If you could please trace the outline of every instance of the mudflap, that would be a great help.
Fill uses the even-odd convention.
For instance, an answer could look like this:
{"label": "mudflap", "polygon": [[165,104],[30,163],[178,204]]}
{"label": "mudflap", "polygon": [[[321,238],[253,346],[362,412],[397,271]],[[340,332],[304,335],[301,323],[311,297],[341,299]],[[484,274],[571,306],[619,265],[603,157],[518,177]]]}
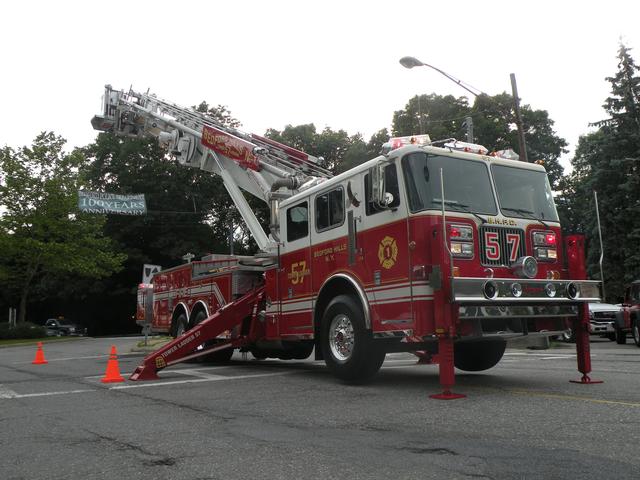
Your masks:
{"label": "mudflap", "polygon": [[245,318],[250,317],[255,320],[261,308],[263,302],[265,287],[261,286],[250,291],[235,301],[228,304],[179,337],[147,356],[130,377],[132,381],[158,379],[157,373],[168,366],[172,365],[228,348],[242,347],[249,342],[248,338],[240,337],[221,344],[216,344],[208,348],[196,350],[198,346],[214,339],[223,332],[234,328],[242,323]]}

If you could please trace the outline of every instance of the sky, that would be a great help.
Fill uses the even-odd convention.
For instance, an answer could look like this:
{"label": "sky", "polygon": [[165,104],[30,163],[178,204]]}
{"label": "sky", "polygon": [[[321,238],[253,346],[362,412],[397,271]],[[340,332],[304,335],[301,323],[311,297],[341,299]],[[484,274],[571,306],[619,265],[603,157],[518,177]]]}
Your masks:
{"label": "sky", "polygon": [[[631,55],[640,65],[640,2],[623,0],[567,2],[540,0],[533,2],[497,1],[346,1],[189,1],[45,1],[23,0],[0,5],[0,99],[0,146],[28,146],[39,132],[52,131],[68,140],[67,149],[92,143],[97,134],[90,126],[91,116],[101,113],[101,97],[106,83],[118,89],[147,91],[186,107],[205,101],[212,105],[225,104],[247,132],[262,134],[269,128],[282,129],[287,125],[314,123],[319,131],[326,126],[369,137],[382,128],[390,128],[394,111],[404,108],[410,98],[418,94],[466,96],[468,92],[435,71],[425,67],[405,69],[397,61],[408,54],[434,66],[488,94],[511,93],[510,74],[515,73],[521,103],[548,112],[557,133],[574,148],[580,135],[590,132],[589,123],[606,118],[602,106],[611,89],[605,78],[616,74],[619,41],[632,48]],[[561,158],[567,167],[572,153]]]}

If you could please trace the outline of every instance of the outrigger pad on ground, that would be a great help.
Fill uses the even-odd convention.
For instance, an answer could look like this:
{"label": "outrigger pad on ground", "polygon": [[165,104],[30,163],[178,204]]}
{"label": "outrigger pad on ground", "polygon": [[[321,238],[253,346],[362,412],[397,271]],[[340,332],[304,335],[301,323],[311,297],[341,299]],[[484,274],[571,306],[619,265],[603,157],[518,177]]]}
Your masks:
{"label": "outrigger pad on ground", "polygon": [[445,392],[438,394],[433,394],[429,396],[430,398],[442,400],[452,400],[457,399],[464,398],[468,397],[464,394],[460,394],[454,393],[450,391],[445,391]]}
{"label": "outrigger pad on ground", "polygon": [[585,384],[594,384],[605,383],[601,380],[595,380],[591,379],[588,375],[584,375],[580,380],[570,380],[570,383]]}

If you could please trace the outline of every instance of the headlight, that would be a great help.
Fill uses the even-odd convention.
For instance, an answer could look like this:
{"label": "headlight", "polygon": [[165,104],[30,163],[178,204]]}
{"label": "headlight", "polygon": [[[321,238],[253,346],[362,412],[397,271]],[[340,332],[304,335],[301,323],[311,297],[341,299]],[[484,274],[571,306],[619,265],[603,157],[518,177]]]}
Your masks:
{"label": "headlight", "polygon": [[472,227],[468,225],[450,224],[448,226],[449,230],[450,248],[452,254],[457,257],[468,258],[472,258],[474,254],[473,233]]}

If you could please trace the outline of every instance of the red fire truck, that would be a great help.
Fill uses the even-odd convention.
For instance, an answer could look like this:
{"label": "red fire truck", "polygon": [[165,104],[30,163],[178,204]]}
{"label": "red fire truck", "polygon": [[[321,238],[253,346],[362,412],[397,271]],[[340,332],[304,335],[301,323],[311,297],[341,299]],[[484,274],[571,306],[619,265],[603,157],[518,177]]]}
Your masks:
{"label": "red fire truck", "polygon": [[[381,155],[333,178],[317,158],[262,137],[220,126],[205,116],[146,94],[116,91],[106,86],[104,114],[93,118],[94,128],[130,136],[155,136],[183,164],[219,174],[261,251],[254,257],[215,256],[155,274],[152,288],[142,289],[138,308],[157,329],[171,330],[178,338],[147,357],[132,376],[134,380],[154,379],[163,367],[198,356],[214,354],[228,357],[234,349],[253,352],[256,357],[305,358],[313,351],[337,377],[347,381],[365,381],[378,371],[388,352],[413,352],[425,363],[438,363],[443,392],[434,398],[458,398],[452,391],[455,369],[481,372],[499,363],[509,339],[557,335],[570,325],[576,333],[580,383],[591,383],[587,302],[600,300],[600,282],[584,280],[583,243],[580,237],[563,238],[546,172],[540,165],[492,156],[481,146],[455,141],[431,142],[427,136],[395,138],[383,147]],[[262,198],[271,208],[269,235],[262,229],[241,190]]]}

